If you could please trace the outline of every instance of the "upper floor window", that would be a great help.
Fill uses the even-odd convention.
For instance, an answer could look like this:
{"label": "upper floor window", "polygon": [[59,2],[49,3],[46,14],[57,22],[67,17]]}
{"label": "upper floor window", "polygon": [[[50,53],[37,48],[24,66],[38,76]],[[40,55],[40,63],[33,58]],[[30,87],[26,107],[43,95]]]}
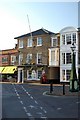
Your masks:
{"label": "upper floor window", "polygon": [[23,54],[20,54],[19,57],[19,65],[22,64],[23,60]]}
{"label": "upper floor window", "polygon": [[37,39],[37,46],[42,46],[42,39],[43,38],[39,37]]}
{"label": "upper floor window", "polygon": [[52,51],[51,52],[51,61],[55,61],[55,50],[54,50]]}
{"label": "upper floor window", "polygon": [[17,56],[13,55],[11,57],[11,64],[14,64],[16,61],[16,57]]}
{"label": "upper floor window", "polygon": [[73,42],[76,43],[76,33],[73,33],[72,36]]}
{"label": "upper floor window", "polygon": [[71,53],[62,53],[62,64],[70,64],[71,62]]}
{"label": "upper floor window", "polygon": [[31,38],[28,38],[28,42],[27,45],[28,47],[32,47],[33,41]]}
{"label": "upper floor window", "polygon": [[65,64],[65,53],[62,53],[62,64]]}
{"label": "upper floor window", "polygon": [[65,44],[65,35],[62,35],[62,44]]}
{"label": "upper floor window", "polygon": [[66,64],[70,64],[71,62],[71,53],[66,53]]}
{"label": "upper floor window", "polygon": [[27,54],[26,63],[31,63],[32,58],[32,54]]}
{"label": "upper floor window", "polygon": [[50,46],[55,47],[58,45],[58,41],[57,38],[52,38],[52,45]]}
{"label": "upper floor window", "polygon": [[23,40],[19,40],[19,48],[23,48]]}
{"label": "upper floor window", "polygon": [[37,64],[41,64],[42,62],[42,53],[37,53]]}
{"label": "upper floor window", "polygon": [[66,44],[71,44],[71,34],[66,34]]}
{"label": "upper floor window", "polygon": [[8,61],[8,57],[2,57],[2,63],[7,63]]}
{"label": "upper floor window", "polygon": [[66,79],[67,81],[70,80],[71,70],[66,70]]}

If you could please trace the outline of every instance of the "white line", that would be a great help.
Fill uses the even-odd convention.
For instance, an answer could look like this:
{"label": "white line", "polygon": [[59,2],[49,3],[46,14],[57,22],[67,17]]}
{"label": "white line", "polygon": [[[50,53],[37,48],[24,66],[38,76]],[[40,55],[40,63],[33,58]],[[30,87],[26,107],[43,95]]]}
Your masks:
{"label": "white line", "polygon": [[33,99],[32,95],[30,98]]}
{"label": "white line", "polygon": [[57,110],[61,110],[63,108],[57,108]]}
{"label": "white line", "polygon": [[28,95],[30,96],[29,92]]}
{"label": "white line", "polygon": [[18,99],[20,99],[20,96],[18,96]]}
{"label": "white line", "polygon": [[35,99],[35,103],[38,104],[38,103]]}
{"label": "white line", "polygon": [[40,109],[43,109],[43,107],[40,107]]}
{"label": "white line", "polygon": [[21,104],[23,104],[23,101],[20,101]]}
{"label": "white line", "polygon": [[43,109],[44,113],[48,113],[46,112],[48,111],[44,110]]}
{"label": "white line", "polygon": [[32,116],[31,113],[27,113],[28,116]]}

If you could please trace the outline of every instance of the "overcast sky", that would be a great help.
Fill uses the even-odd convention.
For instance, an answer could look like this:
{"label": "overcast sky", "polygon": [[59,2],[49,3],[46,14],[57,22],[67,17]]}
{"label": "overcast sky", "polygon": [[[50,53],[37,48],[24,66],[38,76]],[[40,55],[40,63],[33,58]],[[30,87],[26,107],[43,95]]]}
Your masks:
{"label": "overcast sky", "polygon": [[72,26],[76,28],[78,27],[78,3],[76,2],[27,2],[23,0],[23,1],[12,0],[8,1],[1,0],[0,3],[0,37],[0,50],[3,49],[10,49],[14,47],[16,42],[17,41],[13,38],[30,32],[28,22],[27,16],[28,14],[29,18],[31,30],[32,31],[42,28],[42,27],[48,30],[56,33],[57,32],[58,32],[65,27],[70,26]]}

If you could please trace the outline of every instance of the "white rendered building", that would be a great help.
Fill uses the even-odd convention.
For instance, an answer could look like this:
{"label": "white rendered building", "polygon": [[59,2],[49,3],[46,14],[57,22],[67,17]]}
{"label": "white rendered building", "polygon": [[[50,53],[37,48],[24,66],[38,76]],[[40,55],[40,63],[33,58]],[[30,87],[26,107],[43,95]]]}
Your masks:
{"label": "white rendered building", "polygon": [[77,29],[76,29],[73,27],[67,27],[63,28],[60,32],[60,82],[64,82],[62,81],[67,82],[69,82],[70,78],[71,69],[72,63],[72,53],[71,48],[73,41],[76,47],[75,52],[74,50],[75,54],[76,68],[77,78],[78,76],[78,34]]}

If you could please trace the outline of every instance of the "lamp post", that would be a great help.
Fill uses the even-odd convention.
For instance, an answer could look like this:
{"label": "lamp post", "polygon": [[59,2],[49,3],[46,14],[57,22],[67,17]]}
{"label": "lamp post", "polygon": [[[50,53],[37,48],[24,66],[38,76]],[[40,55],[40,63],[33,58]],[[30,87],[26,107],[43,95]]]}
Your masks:
{"label": "lamp post", "polygon": [[70,91],[73,92],[78,92],[79,91],[78,82],[76,71],[75,58],[75,52],[74,52],[76,47],[73,42],[71,47],[72,53],[72,66],[71,70],[70,83]]}

